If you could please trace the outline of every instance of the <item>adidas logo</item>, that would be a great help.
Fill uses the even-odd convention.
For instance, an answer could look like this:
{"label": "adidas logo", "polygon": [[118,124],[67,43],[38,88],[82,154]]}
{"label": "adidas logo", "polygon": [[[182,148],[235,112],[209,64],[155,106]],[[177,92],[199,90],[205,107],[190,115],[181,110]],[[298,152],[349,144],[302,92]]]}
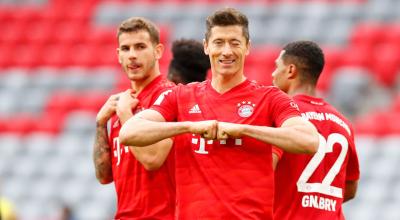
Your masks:
{"label": "adidas logo", "polygon": [[201,111],[198,105],[199,104],[197,104],[193,106],[189,111],[190,114],[201,113]]}

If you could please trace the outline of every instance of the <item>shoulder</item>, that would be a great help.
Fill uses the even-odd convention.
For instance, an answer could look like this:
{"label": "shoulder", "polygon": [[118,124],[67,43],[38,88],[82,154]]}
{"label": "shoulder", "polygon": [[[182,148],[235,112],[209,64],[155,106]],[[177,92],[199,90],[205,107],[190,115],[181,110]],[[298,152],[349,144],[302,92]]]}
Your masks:
{"label": "shoulder", "polygon": [[176,86],[177,85],[172,82],[165,78],[164,78],[158,83],[158,87],[161,89],[170,89],[176,87]]}
{"label": "shoulder", "polygon": [[254,90],[258,92],[271,93],[277,93],[284,94],[280,89],[275,86],[264,85],[254,80],[251,80],[249,84],[250,89]]}
{"label": "shoulder", "polygon": [[203,90],[207,87],[207,81],[202,81],[204,82],[195,82],[189,83],[185,85],[181,84],[178,85],[176,89],[177,90],[180,92],[184,92],[182,93],[189,92]]}

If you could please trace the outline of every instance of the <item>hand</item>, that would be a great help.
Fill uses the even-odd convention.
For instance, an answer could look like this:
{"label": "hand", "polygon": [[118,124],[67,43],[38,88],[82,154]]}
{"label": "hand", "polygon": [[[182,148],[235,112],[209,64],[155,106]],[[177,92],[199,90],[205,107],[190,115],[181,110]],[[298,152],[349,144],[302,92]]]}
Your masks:
{"label": "hand", "polygon": [[242,126],[244,125],[239,124],[224,122],[218,122],[217,133],[217,139],[221,140],[225,140],[229,138],[240,138],[242,135]]}
{"label": "hand", "polygon": [[101,108],[97,114],[96,119],[96,123],[100,126],[105,126],[107,122],[112,116],[116,111],[117,103],[120,92],[119,94],[115,94],[110,96],[103,106]]}
{"label": "hand", "polygon": [[117,100],[116,112],[119,118],[122,122],[123,123],[131,117],[133,116],[132,109],[135,109],[137,106],[139,102],[139,101],[134,95],[131,89],[129,89],[124,92],[120,93],[119,98],[118,102]]}
{"label": "hand", "polygon": [[204,138],[210,140],[216,139],[217,135],[217,123],[219,123],[215,120],[207,120],[209,121],[204,121],[190,122],[190,132],[194,134],[199,134]]}

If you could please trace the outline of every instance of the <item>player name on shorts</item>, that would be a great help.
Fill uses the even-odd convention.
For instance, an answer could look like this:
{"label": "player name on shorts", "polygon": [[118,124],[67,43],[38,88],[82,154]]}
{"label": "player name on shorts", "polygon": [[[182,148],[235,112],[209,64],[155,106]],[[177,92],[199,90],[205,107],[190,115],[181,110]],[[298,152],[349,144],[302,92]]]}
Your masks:
{"label": "player name on shorts", "polygon": [[302,199],[302,207],[308,207],[315,208],[328,211],[332,211],[332,212],[336,211],[336,200],[326,198],[317,196],[315,195],[304,195]]}
{"label": "player name on shorts", "polygon": [[327,120],[334,122],[345,129],[349,134],[350,136],[351,134],[351,132],[349,126],[341,119],[337,116],[331,113],[310,112],[304,112],[306,113],[301,113],[301,115],[304,119],[311,120],[316,120],[320,121]]}

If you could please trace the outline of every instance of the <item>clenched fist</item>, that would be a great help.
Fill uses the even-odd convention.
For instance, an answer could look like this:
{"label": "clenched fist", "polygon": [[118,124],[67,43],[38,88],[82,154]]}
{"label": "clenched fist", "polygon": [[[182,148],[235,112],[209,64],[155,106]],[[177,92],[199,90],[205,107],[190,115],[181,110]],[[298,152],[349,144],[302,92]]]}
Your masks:
{"label": "clenched fist", "polygon": [[132,111],[132,109],[135,109],[139,102],[139,101],[135,96],[132,90],[133,89],[129,89],[124,92],[120,93],[116,108],[116,112],[119,118],[122,122],[123,123],[131,117],[133,116]]}
{"label": "clenched fist", "polygon": [[229,138],[238,138],[242,137],[242,130],[243,126],[242,124],[238,124],[225,122],[218,122],[217,131],[217,139],[221,140],[225,140]]}
{"label": "clenched fist", "polygon": [[121,93],[117,93],[119,94],[115,94],[111,95],[102,107],[97,114],[96,119],[96,123],[100,126],[105,126],[107,122],[112,116],[116,111],[118,99]]}
{"label": "clenched fist", "polygon": [[190,132],[194,134],[199,134],[204,138],[210,140],[216,139],[217,135],[217,126],[218,122],[215,120],[210,120],[206,121],[201,121],[191,122],[190,127]]}

